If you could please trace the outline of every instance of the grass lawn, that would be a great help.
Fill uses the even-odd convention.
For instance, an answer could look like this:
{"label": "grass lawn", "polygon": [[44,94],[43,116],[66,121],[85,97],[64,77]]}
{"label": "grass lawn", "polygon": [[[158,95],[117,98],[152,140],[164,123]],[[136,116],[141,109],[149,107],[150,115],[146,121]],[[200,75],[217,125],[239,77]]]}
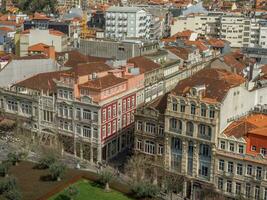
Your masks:
{"label": "grass lawn", "polygon": [[[88,181],[83,179],[74,184],[73,185],[77,187],[79,191],[79,195],[74,199],[77,200],[132,200],[132,199],[119,192],[112,190],[110,192],[106,192],[100,187],[93,182]],[[61,194],[65,195],[64,194],[65,191],[60,192],[62,193],[57,194],[49,199],[50,200],[58,200],[62,198],[58,198]]]}

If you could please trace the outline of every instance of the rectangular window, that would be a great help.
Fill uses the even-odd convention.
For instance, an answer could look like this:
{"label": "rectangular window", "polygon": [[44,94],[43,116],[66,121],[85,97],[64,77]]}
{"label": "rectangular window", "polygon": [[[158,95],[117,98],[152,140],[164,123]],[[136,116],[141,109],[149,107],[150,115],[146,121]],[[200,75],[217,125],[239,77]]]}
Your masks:
{"label": "rectangular window", "polygon": [[261,180],[262,176],[262,167],[257,167],[256,172],[256,178],[259,180]]}
{"label": "rectangular window", "polygon": [[226,148],[225,141],[221,141],[220,144],[220,148],[224,150]]}
{"label": "rectangular window", "polygon": [[265,188],[264,191],[264,200],[267,200],[267,188]]}
{"label": "rectangular window", "polygon": [[63,94],[65,99],[68,99],[68,91],[64,90]]}
{"label": "rectangular window", "polygon": [[108,123],[107,135],[108,137],[111,133],[111,125],[112,124]]}
{"label": "rectangular window", "polygon": [[76,119],[81,119],[81,109],[80,108],[76,108]]}
{"label": "rectangular window", "polygon": [[112,119],[111,118],[111,107],[108,107],[108,120]]}
{"label": "rectangular window", "polygon": [[264,156],[266,156],[266,148],[261,148],[260,151],[260,153]]}
{"label": "rectangular window", "polygon": [[235,151],[234,144],[235,143],[230,143],[229,148],[230,151],[234,152]]}
{"label": "rectangular window", "polygon": [[63,91],[61,90],[59,90],[58,94],[61,99],[63,96]]}
{"label": "rectangular window", "polygon": [[131,105],[130,102],[130,98],[127,98],[127,109],[130,109]]}
{"label": "rectangular window", "polygon": [[135,106],[135,97],[133,95],[132,99],[131,104],[132,102],[132,108],[136,107]]}
{"label": "rectangular window", "polygon": [[233,162],[228,161],[228,171],[229,173],[233,173]]}
{"label": "rectangular window", "polygon": [[224,171],[224,167],[225,163],[223,159],[222,161],[220,158],[219,163],[219,170]]}
{"label": "rectangular window", "polygon": [[156,125],[152,123],[148,122],[146,122],[146,128],[145,129],[147,133],[155,134],[156,132]]}
{"label": "rectangular window", "polygon": [[247,165],[247,175],[250,175],[251,177],[252,173],[252,165]]}
{"label": "rectangular window", "polygon": [[141,121],[137,121],[137,130],[142,131],[142,122]]}
{"label": "rectangular window", "polygon": [[232,193],[232,181],[228,180],[227,181],[227,188],[226,189],[228,193]]}
{"label": "rectangular window", "polygon": [[31,105],[24,103],[21,104],[22,113],[27,114],[28,115],[32,113]]}
{"label": "rectangular window", "polygon": [[116,131],[116,120],[114,120],[112,126],[112,133],[115,133]]}
{"label": "rectangular window", "polygon": [[250,198],[251,196],[251,186],[248,182],[246,185],[245,192],[245,194],[246,198]]}
{"label": "rectangular window", "polygon": [[237,174],[239,175],[243,175],[243,165],[239,163],[237,165]]}
{"label": "rectangular window", "polygon": [[106,136],[106,125],[102,126],[102,137],[105,138]]}
{"label": "rectangular window", "polygon": [[141,140],[137,140],[137,146],[135,147],[139,150],[142,150],[142,141]]}
{"label": "rectangular window", "polygon": [[106,120],[106,109],[103,109],[102,114],[102,121],[105,122]]}
{"label": "rectangular window", "polygon": [[155,146],[154,142],[150,141],[145,141],[145,149],[144,149],[146,153],[153,154],[155,154]]}
{"label": "rectangular window", "polygon": [[158,129],[158,134],[162,136],[164,135],[164,127],[163,126],[159,126]]}
{"label": "rectangular window", "polygon": [[239,195],[241,194],[241,183],[236,182],[236,194]]}
{"label": "rectangular window", "polygon": [[163,145],[159,144],[158,147],[158,155],[163,155]]}
{"label": "rectangular window", "polygon": [[122,108],[123,106],[122,111],[125,112],[126,110],[126,100],[124,98],[123,103]]}
{"label": "rectangular window", "polygon": [[115,103],[113,106],[113,112],[112,110],[113,114],[113,117],[116,117],[117,114],[116,105]]}
{"label": "rectangular window", "polygon": [[18,111],[18,105],[16,101],[8,100],[8,110],[13,111]]}
{"label": "rectangular window", "polygon": [[242,154],[244,153],[244,146],[243,145],[239,145],[239,153]]}
{"label": "rectangular window", "polygon": [[81,127],[78,123],[76,126],[76,133],[80,135],[81,133]]}
{"label": "rectangular window", "polygon": [[223,190],[223,178],[218,178],[218,189]]}
{"label": "rectangular window", "polygon": [[91,138],[91,127],[87,126],[84,126],[83,129],[83,137],[90,138]]}
{"label": "rectangular window", "polygon": [[257,186],[255,188],[255,198],[256,200],[260,200],[260,188],[261,187]]}
{"label": "rectangular window", "polygon": [[83,112],[83,119],[86,120],[91,120],[91,111],[87,109],[84,109]]}

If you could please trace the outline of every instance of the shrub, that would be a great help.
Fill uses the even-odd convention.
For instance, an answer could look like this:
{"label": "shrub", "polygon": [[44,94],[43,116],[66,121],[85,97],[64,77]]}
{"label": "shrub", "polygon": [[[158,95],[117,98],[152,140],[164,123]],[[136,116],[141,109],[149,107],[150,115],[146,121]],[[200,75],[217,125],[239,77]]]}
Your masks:
{"label": "shrub", "polygon": [[43,157],[39,160],[38,168],[39,167],[41,169],[46,169],[48,168],[56,162],[56,159],[54,155],[47,155]]}
{"label": "shrub", "polygon": [[19,191],[15,189],[8,191],[3,194],[3,195],[6,199],[7,200],[21,200],[22,198],[22,197]]}
{"label": "shrub", "polygon": [[50,164],[49,170],[51,177],[54,180],[59,180],[57,181],[61,180],[61,179],[63,176],[66,170],[66,166],[61,163],[55,163],[51,165]]}
{"label": "shrub", "polygon": [[13,177],[7,177],[9,178],[2,179],[0,182],[0,194],[2,194],[9,191],[17,189],[17,183],[15,178]]}
{"label": "shrub", "polygon": [[14,153],[9,153],[7,156],[8,161],[11,163],[13,164],[11,165],[16,165],[20,160],[18,154]]}
{"label": "shrub", "polygon": [[70,199],[74,199],[79,195],[79,191],[77,187],[75,186],[70,186],[70,187],[66,189],[66,192],[67,196],[71,197],[70,198]]}
{"label": "shrub", "polygon": [[132,191],[136,196],[138,198],[154,198],[159,194],[160,190],[156,185],[151,184],[147,182],[139,182],[134,184],[133,183]]}
{"label": "shrub", "polygon": [[27,158],[28,154],[27,152],[22,152],[18,153],[18,156],[19,160],[25,160]]}
{"label": "shrub", "polygon": [[111,190],[109,188],[109,184],[112,180],[114,176],[115,175],[111,172],[107,170],[103,170],[105,171],[101,171],[100,174],[99,182],[105,186],[105,190],[107,191]]}
{"label": "shrub", "polygon": [[7,174],[8,176],[8,173],[11,163],[9,162],[4,162],[0,164],[0,176],[5,177]]}

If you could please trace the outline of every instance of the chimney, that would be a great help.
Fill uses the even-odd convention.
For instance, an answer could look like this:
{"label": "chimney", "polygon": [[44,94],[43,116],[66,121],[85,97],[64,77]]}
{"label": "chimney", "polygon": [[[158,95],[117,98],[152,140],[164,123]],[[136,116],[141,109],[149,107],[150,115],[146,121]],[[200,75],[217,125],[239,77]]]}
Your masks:
{"label": "chimney", "polygon": [[55,60],[56,56],[55,54],[55,50],[54,46],[50,46],[46,48],[45,47],[45,52],[44,52],[47,57],[53,60]]}

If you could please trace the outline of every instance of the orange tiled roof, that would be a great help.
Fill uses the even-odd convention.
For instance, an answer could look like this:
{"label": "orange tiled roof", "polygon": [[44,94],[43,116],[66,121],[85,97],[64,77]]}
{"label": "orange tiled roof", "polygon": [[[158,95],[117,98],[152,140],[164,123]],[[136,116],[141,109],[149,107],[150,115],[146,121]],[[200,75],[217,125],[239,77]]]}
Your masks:
{"label": "orange tiled roof", "polygon": [[144,73],[155,70],[156,69],[161,67],[162,66],[158,64],[147,58],[142,56],[137,56],[139,57],[135,57],[128,60],[128,63],[133,63],[134,65],[134,67],[139,68],[141,73]]}
{"label": "orange tiled roof", "polygon": [[210,68],[208,69],[204,69],[196,73],[192,76],[179,82],[176,87],[172,90],[172,94],[178,95],[181,96],[185,96],[190,90],[190,88],[195,87],[201,85],[205,85],[205,91],[202,97],[204,101],[207,100],[207,101],[216,103],[222,101],[229,90],[231,88],[239,85],[243,83],[245,80],[242,76],[220,69],[214,69]]}
{"label": "orange tiled roof", "polygon": [[186,40],[185,43],[185,44],[189,46],[194,45],[202,52],[205,51],[209,49],[204,43],[205,42],[199,41],[201,40],[193,41]]}
{"label": "orange tiled roof", "polygon": [[50,46],[43,43],[39,43],[28,47],[28,51],[39,51],[41,52],[46,51],[44,50]]}
{"label": "orange tiled roof", "polygon": [[0,27],[0,31],[10,32],[14,31],[14,30],[8,27]]}
{"label": "orange tiled roof", "polygon": [[207,41],[211,46],[212,46],[216,48],[223,48],[225,45],[225,41],[224,41],[220,39],[212,38]]}
{"label": "orange tiled roof", "polygon": [[84,84],[80,85],[80,87],[86,87],[95,90],[99,90],[106,89],[110,87],[112,87],[116,85],[127,81],[127,79],[116,77],[116,76],[112,74],[108,74],[108,75],[98,78],[94,79],[96,80],[91,80]]}
{"label": "orange tiled roof", "polygon": [[225,129],[223,133],[229,136],[234,135],[232,136],[238,137],[236,138],[242,137],[247,135],[247,133],[252,133],[254,134],[267,136],[267,115],[261,114],[253,114],[248,116],[247,116],[240,119],[232,123]]}

